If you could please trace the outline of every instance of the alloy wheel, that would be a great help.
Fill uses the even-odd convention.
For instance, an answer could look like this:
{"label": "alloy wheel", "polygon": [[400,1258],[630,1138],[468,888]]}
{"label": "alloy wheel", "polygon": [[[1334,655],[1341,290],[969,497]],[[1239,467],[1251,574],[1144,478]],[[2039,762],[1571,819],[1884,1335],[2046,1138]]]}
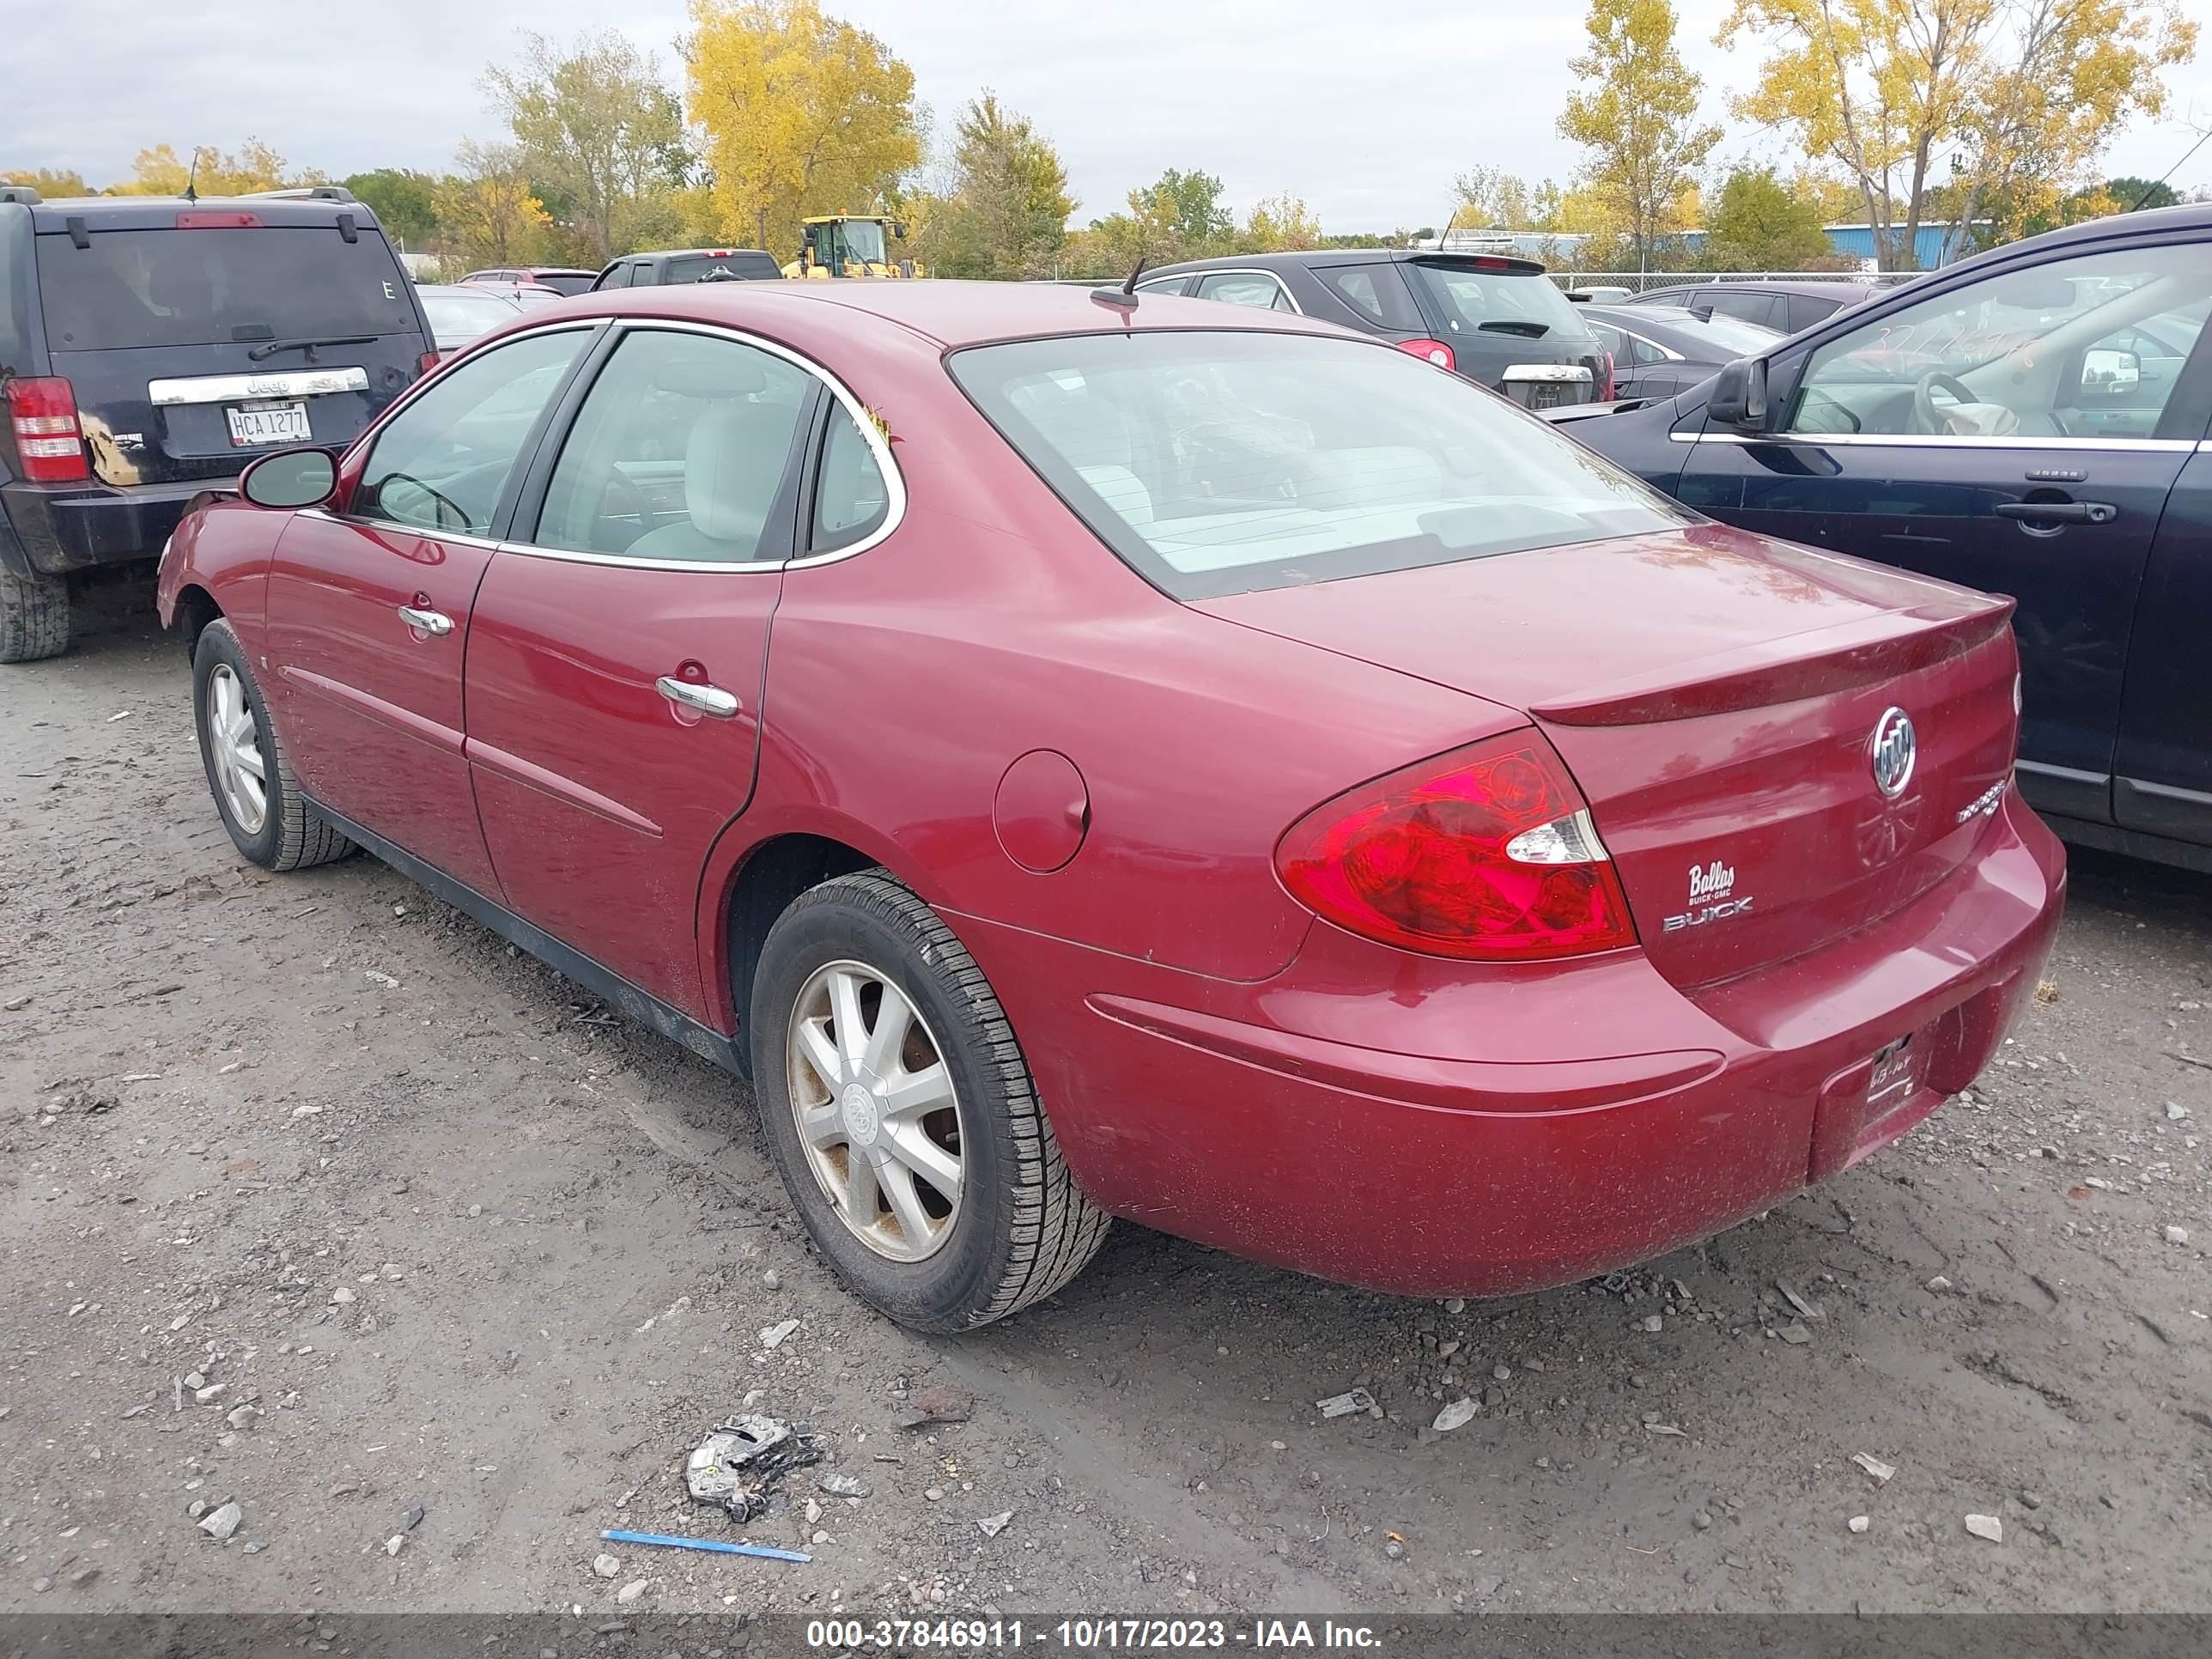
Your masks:
{"label": "alloy wheel", "polygon": [[787,1039],[787,1074],[791,1104],[808,1165],[843,1224],[879,1256],[902,1263],[923,1261],[947,1243],[959,1212],[964,1175],[958,1099],[941,1049],[913,1001],[879,972],[857,961],[826,963],[809,978],[796,1000]]}
{"label": "alloy wheel", "polygon": [[252,708],[242,679],[228,663],[217,663],[209,676],[205,716],[209,751],[214,759],[217,786],[225,805],[240,830],[249,836],[260,833],[267,813],[266,772]]}

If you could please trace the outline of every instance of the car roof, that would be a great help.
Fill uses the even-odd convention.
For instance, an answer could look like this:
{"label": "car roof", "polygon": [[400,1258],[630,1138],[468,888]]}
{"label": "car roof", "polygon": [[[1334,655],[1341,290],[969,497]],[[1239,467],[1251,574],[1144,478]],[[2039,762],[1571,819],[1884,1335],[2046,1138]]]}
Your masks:
{"label": "car roof", "polygon": [[1138,306],[1129,313],[1092,299],[1093,285],[927,280],[847,279],[841,281],[755,282],[605,289],[568,301],[566,313],[664,316],[769,329],[779,316],[803,323],[824,316],[821,311],[793,312],[790,307],[835,307],[847,318],[867,316],[949,349],[984,343],[1042,337],[1167,329],[1308,333],[1364,340],[1368,337],[1291,313],[1155,294],[1139,295]]}
{"label": "car roof", "polygon": [[1515,255],[1455,249],[1349,248],[1300,250],[1215,257],[1168,264],[1146,270],[1139,282],[1156,276],[1220,269],[1279,269],[1285,266],[1335,267],[1377,263],[1453,263],[1486,262],[1492,270],[1500,262],[1507,267],[1505,274],[1542,275],[1547,268],[1540,263]]}
{"label": "car roof", "polygon": [[1654,304],[1636,306],[1591,302],[1577,305],[1577,313],[1594,316],[1624,328],[1643,325],[1704,327],[1705,320],[1686,307],[1670,304]]}
{"label": "car roof", "polygon": [[504,288],[525,286],[520,284],[457,283],[416,283],[416,291],[420,294],[472,298],[483,298],[509,304],[503,291]]}

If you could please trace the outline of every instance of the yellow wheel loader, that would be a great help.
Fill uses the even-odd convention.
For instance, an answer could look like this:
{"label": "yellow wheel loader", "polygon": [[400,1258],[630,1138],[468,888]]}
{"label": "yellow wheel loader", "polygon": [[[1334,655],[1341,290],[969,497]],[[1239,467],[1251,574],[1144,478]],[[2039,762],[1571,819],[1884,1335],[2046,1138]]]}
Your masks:
{"label": "yellow wheel loader", "polygon": [[838,215],[806,218],[803,222],[803,245],[798,259],[781,268],[785,278],[825,278],[864,277],[907,279],[926,276],[927,271],[909,258],[893,258],[890,241],[905,240],[906,222],[886,216]]}

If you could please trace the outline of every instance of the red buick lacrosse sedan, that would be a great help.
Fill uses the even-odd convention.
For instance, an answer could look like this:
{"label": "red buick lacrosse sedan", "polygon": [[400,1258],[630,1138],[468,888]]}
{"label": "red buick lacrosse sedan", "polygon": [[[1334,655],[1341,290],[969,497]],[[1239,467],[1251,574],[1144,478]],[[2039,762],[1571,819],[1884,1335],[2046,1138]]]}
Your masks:
{"label": "red buick lacrosse sedan", "polygon": [[198,729],[215,805],[245,858],[286,871],[368,849],[633,1015],[751,1080],[766,1143],[814,1240],[860,1297],[915,1327],[963,1329],[1018,1310],[1078,1273],[1116,1215],[1308,1273],[1407,1294],[1520,1292],[1643,1260],[1765,1208],[1887,1144],[1977,1075],[2032,985],[2060,915],[2063,854],[2013,788],[2017,677],[2008,602],[1707,523],[1497,398],[1391,346],[1277,312],[1049,286],[853,283],[663,288],[593,295],[533,313],[438,368],[344,452],[273,452],[180,526],[164,557],[160,603],[191,649]]}

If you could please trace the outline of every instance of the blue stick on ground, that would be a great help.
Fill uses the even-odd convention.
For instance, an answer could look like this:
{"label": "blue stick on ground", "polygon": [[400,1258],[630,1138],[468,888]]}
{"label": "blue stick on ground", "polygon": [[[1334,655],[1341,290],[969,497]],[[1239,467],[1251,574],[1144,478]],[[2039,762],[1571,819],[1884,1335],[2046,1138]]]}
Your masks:
{"label": "blue stick on ground", "polygon": [[802,1552],[759,1545],[623,1530],[602,1530],[602,1540],[647,1546],[690,1549],[804,1564],[811,1563],[811,1555]]}

